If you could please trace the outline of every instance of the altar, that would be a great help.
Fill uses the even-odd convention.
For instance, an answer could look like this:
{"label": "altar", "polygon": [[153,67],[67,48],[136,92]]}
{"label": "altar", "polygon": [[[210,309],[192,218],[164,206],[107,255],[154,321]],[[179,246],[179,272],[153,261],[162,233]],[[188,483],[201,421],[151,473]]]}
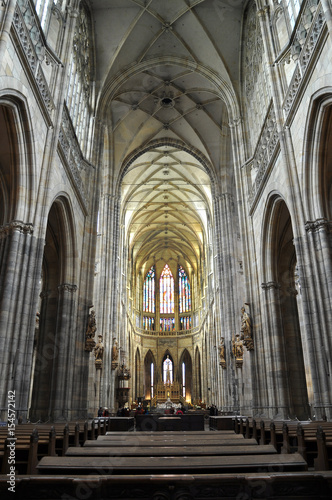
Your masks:
{"label": "altar", "polygon": [[157,383],[156,397],[157,401],[157,405],[160,404],[166,403],[167,399],[175,402],[180,403],[180,386],[179,382],[175,381],[169,384],[161,383]]}

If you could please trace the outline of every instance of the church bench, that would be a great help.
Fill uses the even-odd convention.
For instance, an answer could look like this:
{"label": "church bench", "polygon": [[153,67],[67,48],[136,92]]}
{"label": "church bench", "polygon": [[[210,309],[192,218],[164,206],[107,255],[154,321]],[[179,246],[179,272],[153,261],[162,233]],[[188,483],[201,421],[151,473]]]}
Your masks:
{"label": "church bench", "polygon": [[84,446],[107,446],[111,445],[128,446],[137,446],[147,444],[154,446],[166,445],[167,444],[175,446],[192,445],[192,446],[217,445],[227,444],[236,446],[242,444],[256,445],[258,443],[254,440],[244,440],[242,436],[233,435],[219,436],[208,434],[206,438],[204,437],[185,435],[177,433],[177,435],[163,435],[159,437],[159,433],[153,436],[141,436],[140,433],[137,433],[117,438],[116,436],[101,436],[96,440],[87,440],[84,444]]}
{"label": "church bench", "polygon": [[16,473],[22,474],[32,474],[36,473],[36,466],[38,462],[38,441],[39,437],[36,429],[31,434],[29,443],[20,443],[18,439],[8,438],[5,440],[3,456],[2,455],[1,473],[6,475],[10,472],[11,462],[11,457],[14,461]]}
{"label": "church bench", "polygon": [[[35,471],[35,466],[39,458],[47,455],[51,456],[64,455],[69,445],[69,429],[66,425],[61,436],[57,438],[53,425],[50,430],[42,429],[41,436],[36,428],[29,435],[30,429],[20,429],[14,434],[15,441],[11,438],[6,437],[3,443],[0,456],[1,462],[1,469],[3,473],[9,472],[9,466],[8,459],[10,451],[9,444],[15,442],[15,466],[18,473],[31,473],[32,470]],[[75,425],[72,444],[79,447],[79,435],[78,437],[79,426]]]}
{"label": "church bench", "polygon": [[126,500],[133,498],[133,492],[137,493],[136,499],[149,500],[156,498],[169,498],[171,486],[173,498],[185,498],[206,497],[207,492],[209,498],[220,499],[222,492],[227,492],[227,499],[234,500],[241,498],[257,498],[257,492],[261,493],[262,487],[265,499],[289,500],[290,495],[294,498],[305,500],[329,500],[332,496],[332,473],[326,472],[315,474],[307,472],[269,473],[213,473],[207,476],[196,473],[191,475],[177,474],[171,476],[160,474],[152,475],[147,473],[137,476],[129,475],[110,475],[106,476],[94,475],[63,476],[57,475],[51,476],[41,475],[16,477],[16,496],[8,490],[7,478],[0,478],[0,494],[1,500],[12,500],[12,497],[33,499],[38,498],[47,498],[51,500],[58,500],[80,498],[93,498],[97,500],[107,499],[112,491],[112,498],[122,498]]}
{"label": "church bench", "polygon": [[274,470],[285,471],[307,471],[307,464],[300,454],[281,455],[279,454],[267,455],[223,456],[191,456],[189,461],[186,456],[160,457],[81,457],[43,457],[37,466],[38,471],[43,474],[85,474],[89,473],[108,474],[129,474],[154,473],[175,474],[182,473],[191,474],[197,472],[204,474],[216,472],[253,472]]}
{"label": "church bench", "polygon": [[[260,420],[260,426],[259,439],[264,442],[268,441],[275,446],[279,453],[290,453],[297,451],[302,455],[307,462],[309,467],[318,470],[332,470],[332,423],[324,421],[282,421]],[[247,420],[243,422],[243,429],[244,435],[248,435],[248,424]],[[324,432],[324,438],[316,436],[319,428]],[[253,418],[249,423],[253,430],[254,436],[255,421]],[[265,422],[270,422],[269,430],[266,430]]]}
{"label": "church bench", "polygon": [[[212,439],[216,439],[216,436],[220,435],[225,436],[223,435],[228,435],[233,436],[239,438],[243,438],[243,436],[238,435],[233,432],[235,431],[226,431],[211,433],[206,431],[200,430],[201,431],[195,430],[190,431],[184,430],[181,434],[185,436],[208,437]],[[173,431],[161,431],[156,434],[155,432],[151,431],[140,431],[139,434],[141,436],[156,436],[156,438],[163,436],[171,436]],[[122,436],[128,436],[128,432],[106,432],[106,436],[113,436],[117,437]],[[176,431],[176,435],[178,438],[178,434]]]}
{"label": "church bench", "polygon": [[216,445],[194,446],[190,445],[176,446],[160,445],[158,446],[142,445],[135,447],[112,446],[104,447],[95,446],[79,448],[71,447],[66,451],[66,456],[100,456],[176,456],[189,456],[220,455],[218,456],[234,455],[277,454],[276,449],[271,445],[267,445],[263,447],[243,444],[238,446],[228,445]]}

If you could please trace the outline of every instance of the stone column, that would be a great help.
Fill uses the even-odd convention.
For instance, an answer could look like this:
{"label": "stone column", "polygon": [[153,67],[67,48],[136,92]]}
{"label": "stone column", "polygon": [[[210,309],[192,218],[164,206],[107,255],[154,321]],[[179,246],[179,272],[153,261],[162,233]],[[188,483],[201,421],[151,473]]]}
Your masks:
{"label": "stone column", "polygon": [[225,344],[227,371],[222,372],[222,383],[224,387],[223,393],[227,399],[223,403],[229,410],[240,407],[239,393],[237,376],[233,365],[230,361],[232,358],[232,339],[240,325],[237,325],[237,313],[235,303],[235,298],[237,295],[237,256],[234,231],[234,203],[233,196],[229,193],[225,193],[220,196],[215,198],[214,202],[215,224],[215,236],[218,265],[217,271],[218,275],[219,291],[216,295],[216,300],[220,301],[220,311],[215,315],[220,317],[220,336],[225,337]]}
{"label": "stone column", "polygon": [[0,284],[0,376],[2,382],[0,392],[0,418],[6,421],[7,396],[8,390],[16,390],[16,413],[25,418],[27,414],[34,334],[35,326],[35,317],[37,305],[37,297],[34,291],[34,285],[37,273],[36,268],[36,248],[37,242],[33,235],[33,225],[15,220],[0,228],[0,253],[1,257]]}
{"label": "stone column", "polygon": [[53,365],[51,407],[51,415],[54,420],[71,420],[72,404],[72,398],[76,396],[73,392],[74,384],[75,367],[76,331],[76,296],[77,286],[71,284],[65,283],[58,286],[59,297],[58,302],[57,325],[56,335],[55,339],[57,347],[57,354]]}
{"label": "stone column", "polygon": [[307,314],[310,314],[310,322],[307,326],[309,341],[309,356],[312,366],[311,370],[317,377],[313,376],[314,404],[316,418],[320,418],[325,415],[332,419],[332,409],[331,400],[332,392],[330,380],[332,367],[332,341],[331,337],[332,319],[332,266],[331,243],[331,222],[323,218],[314,221],[307,222],[305,226],[307,233],[307,239],[310,267],[313,275],[310,279],[310,286],[306,275],[308,264],[303,271],[304,276],[300,280],[300,284],[307,285],[304,290],[309,295],[305,304]]}
{"label": "stone column", "polygon": [[119,220],[120,202],[119,197],[109,194],[103,194],[101,201],[101,210],[100,273],[98,287],[99,294],[96,298],[96,315],[98,323],[98,330],[103,336],[105,346],[104,361],[104,368],[101,383],[101,396],[105,406],[112,409],[114,408],[115,398],[114,377],[112,377],[111,363],[112,363],[112,338],[118,338],[118,315],[121,297],[119,286],[119,241],[120,233]]}
{"label": "stone column", "polygon": [[287,394],[287,376],[285,358],[285,350],[284,341],[282,335],[282,327],[280,315],[280,296],[279,294],[280,286],[275,280],[261,285],[265,293],[265,299],[262,304],[263,308],[263,344],[264,346],[262,355],[265,360],[257,360],[257,363],[264,362],[264,369],[259,371],[261,377],[266,377],[266,393],[260,402],[263,414],[272,418],[287,418],[289,413],[289,402]]}

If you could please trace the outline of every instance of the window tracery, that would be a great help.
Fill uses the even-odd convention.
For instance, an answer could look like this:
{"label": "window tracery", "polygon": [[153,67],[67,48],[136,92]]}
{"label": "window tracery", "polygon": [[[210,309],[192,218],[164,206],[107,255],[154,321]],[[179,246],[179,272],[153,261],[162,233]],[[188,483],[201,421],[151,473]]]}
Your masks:
{"label": "window tracery", "polygon": [[174,279],[171,271],[167,263],[165,266],[161,274],[160,279],[160,314],[167,314],[174,313]]}
{"label": "window tracery", "polygon": [[91,92],[92,69],[91,46],[91,23],[90,14],[82,1],[81,1],[74,36],[71,60],[68,73],[69,81],[66,102],[72,122],[77,138],[82,150],[84,146],[84,141],[88,126]]}
{"label": "window tracery", "polygon": [[153,313],[155,312],[155,268],[156,267],[152,266],[146,275],[144,282],[143,301],[143,311]]}
{"label": "window tracery", "polygon": [[183,313],[191,311],[191,302],[190,285],[189,280],[185,271],[181,265],[180,264],[178,269],[179,283],[179,313]]}

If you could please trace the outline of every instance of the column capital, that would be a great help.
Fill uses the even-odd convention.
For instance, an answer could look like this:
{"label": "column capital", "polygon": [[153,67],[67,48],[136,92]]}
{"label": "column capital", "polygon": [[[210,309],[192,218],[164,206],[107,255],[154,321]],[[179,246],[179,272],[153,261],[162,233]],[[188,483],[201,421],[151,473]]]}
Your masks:
{"label": "column capital", "polygon": [[264,290],[269,290],[271,289],[278,290],[282,287],[281,286],[278,282],[274,281],[268,281],[270,282],[262,283],[261,284],[261,288]]}
{"label": "column capital", "polygon": [[11,234],[15,231],[17,231],[23,234],[30,234],[30,236],[33,232],[34,227],[32,223],[25,223],[22,221],[16,220],[14,220],[2,226],[0,226],[0,238],[5,238],[10,234]]}
{"label": "column capital", "polygon": [[327,232],[331,232],[332,228],[332,221],[330,221],[325,218],[319,218],[314,221],[307,221],[305,224],[305,228],[308,233],[313,232],[317,232],[321,230],[323,230]]}
{"label": "column capital", "polygon": [[78,288],[77,285],[66,283],[64,283],[60,285],[59,284],[58,289],[59,293],[62,293],[67,292],[72,293],[76,292]]}

